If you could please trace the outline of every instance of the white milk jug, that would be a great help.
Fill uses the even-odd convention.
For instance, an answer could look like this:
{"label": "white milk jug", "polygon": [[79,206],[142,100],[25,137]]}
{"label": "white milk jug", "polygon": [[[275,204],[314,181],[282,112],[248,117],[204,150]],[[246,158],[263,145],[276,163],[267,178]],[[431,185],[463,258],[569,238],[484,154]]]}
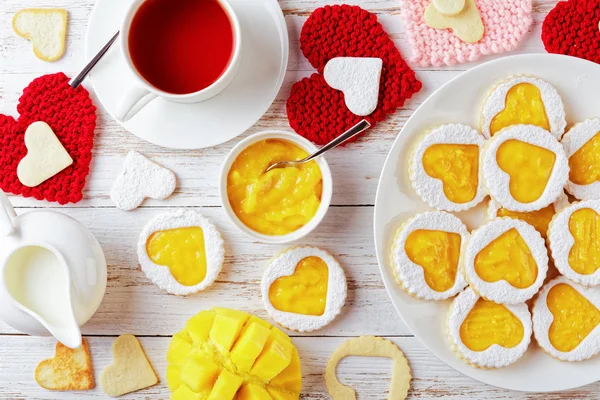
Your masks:
{"label": "white milk jug", "polygon": [[0,319],[18,331],[35,336],[53,336],[67,347],[78,348],[82,342],[80,327],[88,321],[99,307],[105,292],[107,280],[107,269],[105,257],[100,245],[93,235],[75,219],[53,211],[37,211],[17,216],[5,194],[0,190]]}

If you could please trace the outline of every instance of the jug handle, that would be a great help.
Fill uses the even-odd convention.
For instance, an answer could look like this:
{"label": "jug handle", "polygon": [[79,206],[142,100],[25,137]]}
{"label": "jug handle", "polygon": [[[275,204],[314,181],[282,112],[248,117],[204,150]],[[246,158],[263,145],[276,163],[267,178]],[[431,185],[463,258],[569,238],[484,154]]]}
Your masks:
{"label": "jug handle", "polygon": [[17,217],[14,209],[11,204],[6,195],[1,189],[0,191],[0,205],[1,203],[0,212],[0,236],[8,236],[13,232],[14,228],[13,219]]}

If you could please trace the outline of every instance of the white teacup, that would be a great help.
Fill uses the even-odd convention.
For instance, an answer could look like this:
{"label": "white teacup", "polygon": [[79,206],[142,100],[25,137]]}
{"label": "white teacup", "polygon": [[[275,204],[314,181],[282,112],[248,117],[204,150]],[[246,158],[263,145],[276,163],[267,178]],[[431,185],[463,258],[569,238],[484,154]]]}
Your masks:
{"label": "white teacup", "polygon": [[131,59],[129,47],[129,35],[132,21],[140,7],[146,0],[134,0],[127,10],[120,29],[120,35],[121,53],[126,65],[135,77],[135,83],[131,88],[127,89],[115,113],[115,117],[122,122],[128,121],[146,106],[150,102],[158,97],[164,98],[166,100],[181,103],[195,103],[207,100],[222,92],[233,80],[237,73],[240,62],[242,40],[240,24],[235,12],[227,0],[217,0],[228,15],[233,29],[234,42],[232,56],[228,66],[221,76],[209,86],[199,91],[186,94],[174,94],[158,89],[150,83],[138,72]]}

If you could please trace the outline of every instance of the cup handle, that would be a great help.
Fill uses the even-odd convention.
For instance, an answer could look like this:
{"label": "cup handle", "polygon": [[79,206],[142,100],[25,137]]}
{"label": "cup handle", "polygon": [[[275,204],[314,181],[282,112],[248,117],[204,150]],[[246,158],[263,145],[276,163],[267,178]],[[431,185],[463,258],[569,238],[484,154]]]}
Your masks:
{"label": "cup handle", "polygon": [[153,100],[158,96],[138,86],[135,86],[127,92],[121,101],[114,116],[121,122],[127,122]]}
{"label": "cup handle", "polygon": [[12,206],[5,193],[0,189],[0,205],[1,203],[0,212],[0,236],[8,236],[13,232],[14,228],[13,219],[16,218],[16,214]]}

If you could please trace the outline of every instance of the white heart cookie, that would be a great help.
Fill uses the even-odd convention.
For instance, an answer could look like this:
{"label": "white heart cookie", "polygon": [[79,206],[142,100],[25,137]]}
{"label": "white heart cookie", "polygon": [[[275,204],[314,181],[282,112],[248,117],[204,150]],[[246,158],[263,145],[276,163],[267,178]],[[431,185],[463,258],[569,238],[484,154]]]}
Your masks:
{"label": "white heart cookie", "polygon": [[151,198],[157,200],[163,200],[169,197],[174,191],[176,187],[176,177],[173,172],[151,161],[141,154],[134,151],[130,151],[126,158],[122,172],[115,181],[112,188],[110,197],[119,209],[127,211],[135,209],[147,198]]}
{"label": "white heart cookie", "polygon": [[351,112],[359,116],[367,116],[374,112],[377,107],[379,94],[381,76],[383,65],[383,61],[379,58],[338,57],[333,59],[328,62],[324,70],[324,78],[328,85],[334,89],[343,91],[346,105]]}
{"label": "white heart cookie", "polygon": [[32,42],[33,49],[34,53],[39,59],[50,62],[56,61],[62,57],[65,51],[65,47],[68,15],[67,11],[63,9],[56,9],[52,8],[44,9],[31,8],[18,11],[15,15],[12,23],[14,31],[20,36]]}
{"label": "white heart cookie", "polygon": [[17,168],[17,175],[20,182],[27,187],[35,187],[54,176],[66,168],[73,164],[73,160],[54,133],[51,127],[44,122],[33,122],[27,129],[24,136],[24,141],[28,151],[27,155],[21,160]]}

